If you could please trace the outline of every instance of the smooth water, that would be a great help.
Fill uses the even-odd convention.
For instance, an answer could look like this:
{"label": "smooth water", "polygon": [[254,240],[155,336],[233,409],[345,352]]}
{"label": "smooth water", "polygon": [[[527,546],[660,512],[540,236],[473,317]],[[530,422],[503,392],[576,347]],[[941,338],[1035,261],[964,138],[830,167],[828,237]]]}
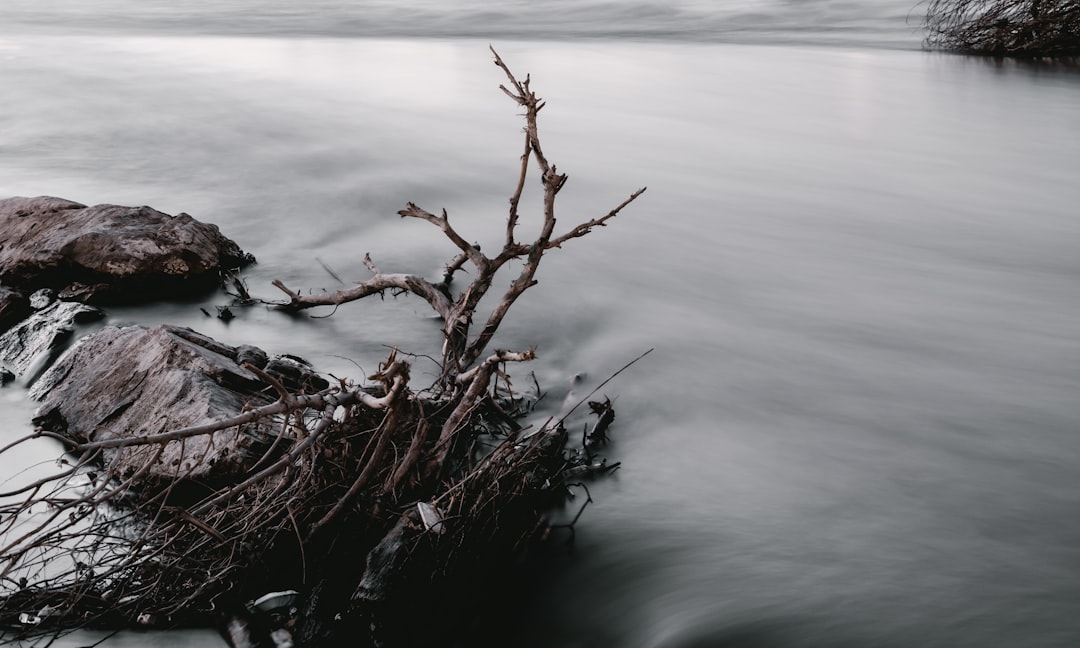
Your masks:
{"label": "smooth water", "polygon": [[20,31],[103,34],[140,32],[158,35],[252,35],[276,37],[325,36],[353,38],[392,37],[568,40],[584,38],[604,38],[718,42],[781,42],[855,44],[874,47],[908,47],[919,41],[919,20],[924,8],[914,0],[732,0],[722,3],[705,0],[546,0],[456,0],[453,4],[436,0],[310,0],[301,4],[291,0],[193,0],[181,3],[164,0],[5,0],[3,12],[9,25],[17,25]]}
{"label": "smooth water", "polygon": [[[706,3],[461,3],[449,11],[434,3],[193,3],[63,2],[49,12],[26,0],[6,1],[0,33],[0,195],[56,195],[86,203],[144,204],[214,222],[261,261],[244,275],[254,293],[272,300],[274,277],[296,288],[336,288],[323,263],[347,281],[367,276],[358,259],[367,251],[384,270],[436,274],[453,253],[434,227],[395,216],[406,201],[447,211],[468,238],[496,247],[520,152],[520,121],[486,49],[489,42],[550,101],[540,123],[545,150],[571,178],[559,199],[563,227],[603,214],[642,184],[649,191],[608,226],[552,254],[502,330],[499,347],[539,347],[533,369],[555,408],[575,372],[594,386],[647,348],[657,349],[602,390],[619,400],[611,456],[625,464],[614,478],[590,486],[594,500],[578,528],[576,551],[544,574],[523,574],[520,612],[496,624],[512,646],[740,647],[867,646],[1074,646],[1080,638],[1080,400],[1080,72],[1066,68],[1009,64],[922,52],[898,2],[742,2],[717,11]],[[111,310],[110,321],[185,324],[226,341],[299,354],[339,376],[368,374],[392,344],[422,355],[439,346],[426,304],[412,299],[346,305],[329,318],[291,318],[263,308],[245,309],[229,325],[201,314],[228,299],[218,294],[202,302]],[[11,386],[0,392],[5,436],[26,432],[32,405]],[[106,645],[185,646],[217,641],[212,634],[167,633],[110,640]]]}

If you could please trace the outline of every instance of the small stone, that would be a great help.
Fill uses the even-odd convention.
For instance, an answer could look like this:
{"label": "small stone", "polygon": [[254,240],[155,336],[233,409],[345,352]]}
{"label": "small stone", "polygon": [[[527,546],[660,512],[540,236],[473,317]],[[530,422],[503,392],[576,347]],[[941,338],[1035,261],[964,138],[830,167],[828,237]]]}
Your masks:
{"label": "small stone", "polygon": [[88,285],[80,282],[74,282],[61,290],[58,295],[60,299],[72,301],[88,302],[96,296],[106,294],[112,290],[112,287],[104,283],[97,283]]}
{"label": "small stone", "polygon": [[31,310],[39,311],[51,305],[56,299],[56,292],[47,288],[42,288],[32,293],[29,299]]}
{"label": "small stone", "polygon": [[237,355],[236,362],[240,365],[247,363],[261,369],[265,367],[268,361],[268,357],[265,351],[258,347],[251,345],[241,345],[236,348]]}
{"label": "small stone", "polygon": [[263,369],[266,373],[278,379],[287,390],[294,392],[313,393],[327,388],[330,383],[317,374],[312,366],[304,360],[295,356],[281,355],[270,360]]}

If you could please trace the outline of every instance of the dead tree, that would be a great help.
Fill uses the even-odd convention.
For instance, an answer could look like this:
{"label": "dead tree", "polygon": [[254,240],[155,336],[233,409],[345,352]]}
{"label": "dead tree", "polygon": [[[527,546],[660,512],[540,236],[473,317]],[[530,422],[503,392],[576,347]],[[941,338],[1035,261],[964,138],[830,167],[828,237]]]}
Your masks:
{"label": "dead tree", "polygon": [[983,55],[1031,58],[1063,58],[1080,56],[1080,5],[1074,0],[929,0],[924,22],[927,32],[926,43],[928,47]]}
{"label": "dead tree", "polygon": [[[56,473],[0,494],[0,625],[6,638],[75,628],[203,625],[244,609],[254,615],[278,599],[291,607],[287,627],[298,646],[417,645],[443,635],[469,597],[463,587],[547,532],[543,511],[566,500],[569,481],[614,468],[596,459],[592,450],[573,451],[560,420],[529,430],[515,421],[528,407],[510,388],[505,363],[533,360],[535,350],[488,350],[511,305],[532,285],[544,254],[607,224],[646,189],[635,191],[609,212],[556,232],[556,198],[567,182],[542,149],[536,120],[545,103],[532,90],[530,77],[519,81],[493,49],[494,61],[509,81],[500,87],[523,111],[525,126],[519,177],[510,199],[503,247],[493,257],[481,252],[451,225],[447,211],[435,214],[409,202],[399,215],[429,221],[441,230],[457,250],[440,282],[409,274],[382,272],[367,255],[362,260],[373,276],[348,290],[306,295],[273,281],[289,298],[278,306],[289,311],[346,303],[385,291],[422,297],[442,319],[441,374],[432,386],[415,391],[410,381],[410,363],[394,350],[366,382],[341,381],[323,389],[290,388],[255,365],[245,364],[277,397],[220,421],[151,435],[95,440],[89,431],[38,431],[1,449],[0,454],[45,437],[61,442],[66,452]],[[163,484],[144,480],[167,448],[183,453],[186,440],[226,430],[240,433],[256,423],[269,430],[257,460],[233,483],[202,491],[190,489],[190,473],[178,468]],[[543,188],[540,234],[530,242],[518,241],[519,201],[534,164]],[[477,311],[482,297],[499,282],[498,271],[513,259],[523,264],[486,317]],[[612,417],[609,404],[593,408],[602,419],[592,438],[600,440]],[[453,277],[468,263],[473,280],[455,295]],[[422,610],[429,627],[400,621],[404,612]],[[243,622],[232,620],[227,635],[243,643]],[[258,600],[265,592],[277,592],[275,599]]]}

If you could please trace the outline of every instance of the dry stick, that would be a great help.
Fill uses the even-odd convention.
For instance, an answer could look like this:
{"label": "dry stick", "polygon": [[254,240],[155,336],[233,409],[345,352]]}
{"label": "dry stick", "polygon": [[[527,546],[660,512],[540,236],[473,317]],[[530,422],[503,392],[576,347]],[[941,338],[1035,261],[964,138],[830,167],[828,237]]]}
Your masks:
{"label": "dry stick", "polygon": [[444,424],[436,445],[437,451],[428,469],[430,475],[440,471],[453,445],[452,439],[464,425],[472,411],[477,407],[490,382],[491,375],[499,363],[510,361],[528,361],[535,358],[535,351],[529,350],[524,352],[497,351],[483,362],[464,374],[459,375],[459,384],[469,383],[468,389]]}
{"label": "dry stick", "polygon": [[[29,545],[15,552],[15,556],[19,557],[35,545],[42,543],[81,522],[89,513],[77,515],[72,512],[68,521],[63,523],[58,527],[50,528],[53,522],[64,512],[88,504],[96,504],[95,497],[108,487],[108,480],[102,480],[101,484],[97,486],[87,495],[78,499],[64,500],[59,503],[48,500],[43,500],[53,505],[53,512],[46,520],[38,524],[32,529],[0,549],[0,556],[6,556],[28,540],[33,540]],[[0,578],[5,576],[15,566],[16,562],[14,556],[0,574]],[[154,462],[160,454],[160,450],[152,459]],[[148,468],[149,462],[143,467]]]}
{"label": "dry stick", "polygon": [[303,541],[300,527],[296,520],[290,504],[286,502],[285,509],[294,529],[301,560],[301,584],[306,585],[307,566],[306,563],[305,544]]}
{"label": "dry stick", "polygon": [[[215,496],[203,501],[192,509],[193,513],[200,514],[220,504],[231,500],[252,486],[281,471],[297,459],[300,454],[313,445],[320,435],[320,429],[318,426],[309,436],[276,462],[237,485],[224,489]],[[332,416],[335,406],[327,405],[320,423],[332,421]]]}
{"label": "dry stick", "polygon": [[[490,315],[480,333],[467,348],[458,364],[460,370],[467,368],[482,354],[512,305],[521,294],[535,283],[534,277],[544,252],[572,238],[583,236],[596,226],[603,225],[644,192],[645,188],[640,189],[605,216],[577,226],[567,234],[551,240],[555,224],[555,198],[567,179],[567,175],[558,173],[555,166],[549,163],[540,144],[537,121],[537,115],[545,104],[529,89],[530,77],[523,82],[518,81],[495,50],[491,48],[496,63],[505,73],[516,93],[500,85],[501,90],[517,103],[526,108],[526,151],[517,189],[511,199],[512,209],[511,216],[512,224],[516,224],[516,204],[528,170],[527,159],[531,155],[539,167],[544,190],[543,205],[544,219],[540,235],[527,250],[527,260],[518,277],[511,285]],[[502,252],[492,265],[501,266],[503,261],[521,256],[522,250],[512,242],[512,228],[508,226],[508,241]]]}
{"label": "dry stick", "polygon": [[456,381],[459,385],[463,385],[473,380],[477,373],[486,366],[490,371],[495,365],[506,362],[521,362],[530,361],[536,358],[535,349],[530,349],[523,352],[514,352],[503,350],[497,350],[482,363],[466,372],[462,373],[457,376]]}
{"label": "dry stick", "polygon": [[352,289],[302,296],[286,287],[280,280],[275,280],[271,283],[290,297],[290,303],[280,305],[288,309],[296,310],[317,306],[338,305],[393,289],[411,292],[425,299],[437,313],[446,318],[450,311],[450,303],[446,296],[437,287],[421,277],[404,274],[378,274],[368,280],[359,283]]}
{"label": "dry stick", "polygon": [[262,466],[265,462],[271,458],[274,452],[284,437],[290,426],[290,421],[288,416],[284,416],[278,433],[269,447],[251,467],[246,473],[253,472]]}
{"label": "dry stick", "polygon": [[419,459],[428,435],[431,426],[422,413],[411,441],[410,446],[404,458],[383,489],[383,493],[394,493]]}
{"label": "dry stick", "polygon": [[280,401],[286,401],[292,395],[277,378],[265,372],[260,368],[246,361],[241,364],[241,366],[257,376],[272,387],[278,395]]}
{"label": "dry stick", "polygon": [[[154,557],[163,553],[169,547],[168,543],[163,544],[148,554],[139,553],[147,543],[154,526],[158,520],[166,511],[164,490],[148,502],[138,505],[134,511],[116,520],[109,520],[118,524],[127,518],[134,518],[136,512],[155,500],[162,499],[151,521],[145,525],[139,537],[130,544],[125,552],[118,556],[122,562],[106,572],[97,572],[96,579],[100,582],[106,582],[114,573],[118,573],[135,563],[145,563]],[[119,539],[128,540],[128,538],[120,537]]]}
{"label": "dry stick", "polygon": [[182,508],[178,507],[170,507],[181,519],[197,528],[222,544],[227,542],[226,538],[217,530],[201,520],[195,517]]}
{"label": "dry stick", "polygon": [[333,388],[313,394],[290,394],[275,402],[223,420],[159,434],[118,438],[98,441],[74,444],[72,449],[85,450],[159,444],[180,439],[207,434],[252,422],[277,414],[303,409],[321,408],[326,405],[350,405],[358,402],[374,409],[386,408],[387,402],[382,398],[376,398],[358,388],[344,392],[334,392]]}
{"label": "dry stick", "polygon": [[405,208],[397,213],[403,218],[408,217],[419,218],[435,224],[461,251],[481,272],[484,266],[488,263],[488,259],[474,246],[465,241],[460,235],[449,223],[447,211],[443,208],[441,216],[436,216],[422,209],[412,202],[408,202]]}
{"label": "dry stick", "polygon": [[[108,486],[109,480],[103,479],[101,485],[92,490],[88,495],[76,500],[70,500],[59,506],[55,506],[54,511],[43,523],[39,524],[32,530],[0,549],[0,556],[9,556],[7,565],[0,573],[0,578],[4,577],[16,566],[18,558],[35,545],[42,544],[51,538],[59,535],[64,531],[77,525],[87,514],[80,516],[55,528],[49,529],[50,525],[63,511],[86,504],[101,504],[94,498]],[[136,480],[142,477],[159,458],[163,448],[159,447],[156,453],[125,482],[120,484],[113,492],[129,487]],[[32,537],[34,541],[28,546],[21,548],[10,556],[11,552]]]}
{"label": "dry stick", "polygon": [[632,202],[648,189],[643,187],[633,193],[618,206],[603,217],[591,220],[577,226],[570,231],[548,242],[547,247],[548,249],[561,247],[563,243],[573,238],[577,238],[585,235],[589,233],[593,227],[601,226],[605,226],[607,221],[616,216],[621,210]]}
{"label": "dry stick", "polygon": [[23,436],[11,442],[0,448],[0,456],[13,448],[23,443],[39,439],[43,436],[40,430],[36,430],[33,432]]}
{"label": "dry stick", "polygon": [[[351,404],[329,400],[317,425],[302,442],[276,462],[237,485],[229,488],[209,500],[205,500],[192,510],[193,513],[200,513],[207,510],[211,507],[231,499],[251,486],[282,470],[285,466],[294,461],[317,441],[333,421],[333,412],[339,404]],[[381,399],[371,399],[380,403],[381,408],[391,406],[399,391],[405,386],[405,378],[399,374],[394,377],[394,382],[390,391]],[[348,396],[356,394],[355,390],[346,394]]]}
{"label": "dry stick", "polygon": [[321,393],[311,395],[293,396],[286,400],[280,400],[268,405],[253,409],[233,417],[211,423],[188,427],[160,434],[117,438],[76,444],[75,448],[84,450],[93,449],[116,448],[140,445],[156,445],[195,436],[208,434],[259,420],[275,414],[283,413],[302,407],[313,407],[323,404],[324,397]]}
{"label": "dry stick", "polygon": [[[24,492],[32,490],[36,493],[45,485],[49,483],[65,480],[78,472],[80,468],[88,463],[88,458],[91,458],[97,454],[95,451],[91,450],[85,453],[70,469],[63,472],[45,477],[12,491],[0,492],[0,498],[5,498],[14,496]],[[34,499],[31,495],[27,500]]]}
{"label": "dry stick", "polygon": [[309,538],[336,518],[341,512],[360,492],[367,484],[372,476],[379,468],[388,440],[392,435],[399,416],[399,408],[391,406],[377,432],[378,440],[370,457],[359,475],[347,491],[322,518],[315,523],[309,532]]}
{"label": "dry stick", "polygon": [[[279,280],[272,283],[290,297],[287,308],[298,309],[319,305],[335,305],[351,301],[392,288],[414,293],[426,299],[444,320],[444,331],[449,342],[444,349],[444,376],[466,372],[483,353],[514,301],[527,289],[535,284],[534,276],[541,257],[546,250],[588,233],[593,227],[602,226],[645,190],[641,188],[608,214],[579,225],[566,234],[552,239],[555,224],[554,201],[567,178],[549,163],[540,144],[537,125],[537,114],[545,105],[530,88],[531,78],[519,81],[508,68],[496,51],[492,48],[495,64],[503,70],[513,90],[501,84],[500,89],[525,110],[526,122],[524,148],[518,181],[512,196],[504,248],[495,258],[488,258],[467,242],[449,223],[445,210],[439,217],[410,202],[399,214],[403,217],[421,218],[435,224],[462,253],[449,267],[445,280],[465,262],[457,260],[464,254],[478,269],[477,277],[458,300],[451,303],[439,288],[418,277],[407,275],[384,275],[373,268],[374,277],[352,289],[317,295],[302,296],[286,287]],[[519,217],[518,206],[527,176],[530,157],[536,160],[544,187],[544,219],[540,236],[529,246],[515,243],[514,233]],[[490,287],[495,274],[508,260],[528,256],[524,268],[487,320],[480,334],[470,344],[462,345],[457,341],[467,335],[469,324],[481,299]]]}
{"label": "dry stick", "polygon": [[[431,503],[436,506],[440,506],[444,498],[451,497],[458,491],[464,488],[465,484],[481,475],[493,465],[502,461],[508,456],[520,452],[527,454],[529,450],[535,448],[542,433],[537,433],[522,441],[511,438],[504,439],[497,448],[483,458],[472,468],[471,472],[461,478],[453,485],[448,488]],[[545,427],[541,432],[548,431]]]}
{"label": "dry stick", "polygon": [[457,271],[461,270],[465,263],[469,260],[469,256],[464,253],[460,253],[448,264],[444,271],[442,284],[448,291],[448,287],[452,281],[454,275]]}
{"label": "dry stick", "polygon": [[521,156],[521,166],[516,187],[509,201],[509,212],[507,223],[505,245],[507,247],[515,245],[515,231],[519,218],[519,205],[527,177],[528,166],[532,150],[530,137],[527,132],[524,138],[524,150]]}
{"label": "dry stick", "polygon": [[610,376],[580,400],[559,419],[559,423],[563,421],[581,405],[617,376],[627,369],[652,352],[655,348],[650,348],[626,364]]}

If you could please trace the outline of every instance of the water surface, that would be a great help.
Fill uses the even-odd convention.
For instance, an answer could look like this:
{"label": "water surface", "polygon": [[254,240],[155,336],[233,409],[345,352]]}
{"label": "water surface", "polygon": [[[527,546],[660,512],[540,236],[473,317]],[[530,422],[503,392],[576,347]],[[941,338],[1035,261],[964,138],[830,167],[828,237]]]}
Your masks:
{"label": "water surface", "polygon": [[[650,190],[607,227],[552,254],[500,334],[499,347],[539,347],[533,368],[557,408],[569,376],[583,371],[595,385],[646,348],[657,350],[603,391],[618,398],[612,454],[625,468],[591,489],[595,500],[578,528],[576,552],[543,574],[522,574],[520,610],[498,626],[519,646],[1072,646],[1080,635],[1080,521],[1080,406],[1080,307],[1079,74],[1067,69],[1006,64],[921,52],[898,3],[746,3],[720,13],[703,4],[574,5],[571,18],[541,18],[535,7],[465,3],[455,12],[416,2],[417,27],[387,4],[274,5],[244,21],[245,3],[204,4],[193,14],[158,2],[126,15],[127,2],[72,3],[59,15],[19,0],[4,6],[22,29],[0,28],[0,84],[10,91],[0,106],[0,195],[57,195],[87,203],[146,204],[213,222],[261,260],[245,276],[255,294],[274,299],[274,277],[298,288],[336,288],[320,261],[348,281],[367,277],[358,259],[367,251],[384,270],[436,274],[453,253],[434,228],[395,216],[406,201],[448,210],[461,232],[489,247],[497,245],[520,151],[520,122],[485,48],[489,42],[550,101],[541,125],[546,151],[571,178],[559,199],[561,227],[601,215],[642,184]],[[428,354],[439,345],[427,305],[412,299],[347,305],[327,319],[295,318],[254,307],[227,325],[199,312],[228,301],[218,294],[203,302],[111,310],[110,321],[188,325],[223,340],[299,354],[339,376],[369,373],[391,344]],[[26,432],[31,408],[17,387],[1,391],[5,436]],[[164,634],[111,639],[107,645],[185,646],[213,635]],[[863,35],[811,27],[800,14],[857,16]],[[541,21],[529,39],[487,28],[480,15],[526,27],[515,11]],[[627,36],[664,11],[675,35]],[[740,17],[755,26],[732,36],[693,33]],[[868,44],[866,34],[901,34],[894,45]],[[370,33],[349,25],[371,15]],[[616,22],[641,13],[617,34]]]}

